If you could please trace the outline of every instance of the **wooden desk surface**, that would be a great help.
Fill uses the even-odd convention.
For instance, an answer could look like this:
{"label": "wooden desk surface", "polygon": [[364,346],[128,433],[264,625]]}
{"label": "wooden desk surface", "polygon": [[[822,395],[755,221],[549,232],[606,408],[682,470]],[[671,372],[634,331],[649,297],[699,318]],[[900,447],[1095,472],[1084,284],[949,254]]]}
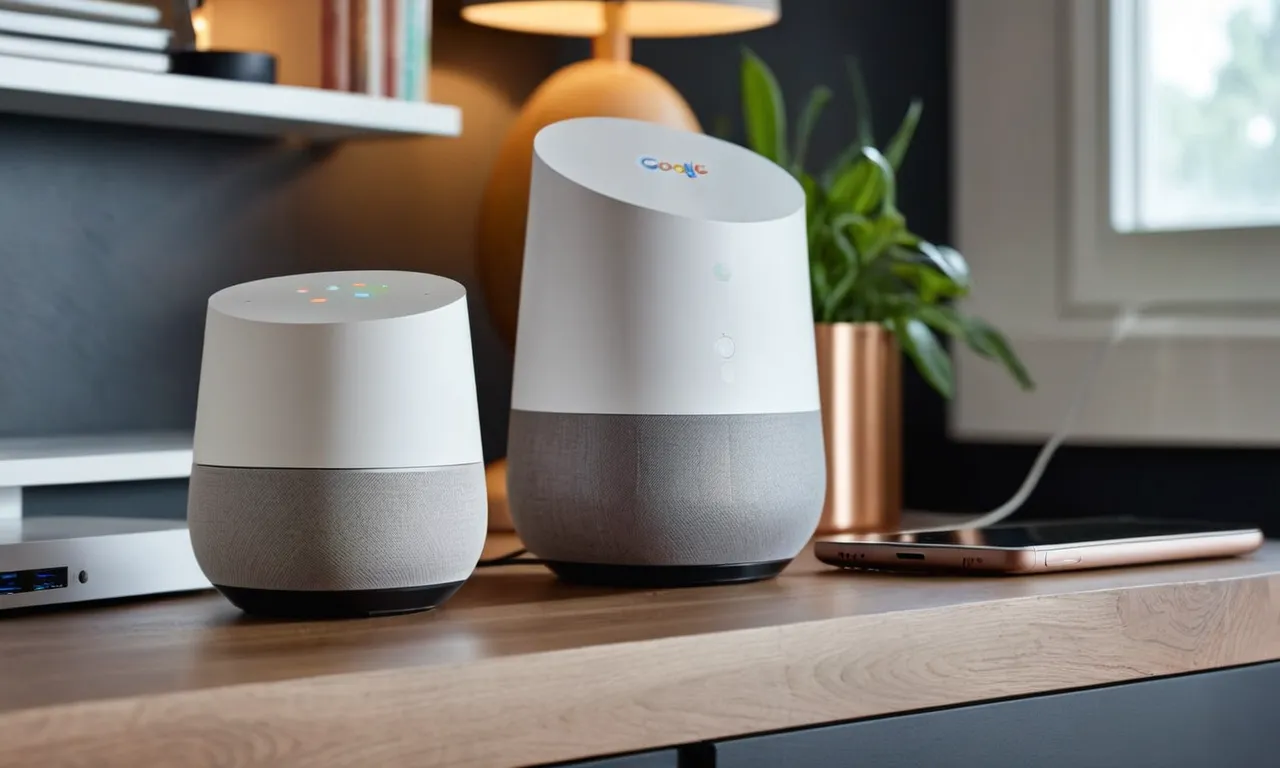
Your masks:
{"label": "wooden desk surface", "polygon": [[[1020,578],[942,578],[858,574],[827,569],[806,553],[777,580],[749,585],[662,591],[615,591],[562,585],[536,566],[479,571],[446,607],[434,613],[342,622],[282,623],[249,620],[214,593],[46,614],[0,618],[0,765],[187,766],[443,765],[500,766],[560,761],[849,719],[1280,659],[1280,543],[1269,543],[1253,558]],[[488,555],[511,548],[507,539],[491,542]]]}

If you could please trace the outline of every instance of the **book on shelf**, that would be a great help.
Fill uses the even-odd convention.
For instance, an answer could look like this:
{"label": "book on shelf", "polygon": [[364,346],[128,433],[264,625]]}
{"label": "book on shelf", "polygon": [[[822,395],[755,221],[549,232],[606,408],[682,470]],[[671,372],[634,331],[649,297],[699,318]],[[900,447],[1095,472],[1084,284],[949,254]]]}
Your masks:
{"label": "book on shelf", "polygon": [[322,0],[321,39],[322,87],[409,101],[426,101],[429,70],[429,52],[431,0]]}
{"label": "book on shelf", "polygon": [[132,50],[10,35],[0,33],[0,55],[9,55],[22,57],[159,73],[167,72],[171,66],[168,54]]}
{"label": "book on shelf", "polygon": [[80,19],[35,12],[17,11],[0,8],[0,33],[66,41],[162,52],[167,50],[171,35],[170,31],[162,28]]}
{"label": "book on shelf", "polygon": [[139,25],[159,25],[162,16],[159,7],[153,2],[133,2],[117,0],[0,0],[0,8],[21,11],[35,12],[58,16],[92,19]]}
{"label": "book on shelf", "polygon": [[351,37],[352,22],[351,15],[351,4],[343,0],[322,0],[321,58],[322,74],[322,87],[326,89],[345,91],[352,91],[352,69],[351,50],[347,42]]}

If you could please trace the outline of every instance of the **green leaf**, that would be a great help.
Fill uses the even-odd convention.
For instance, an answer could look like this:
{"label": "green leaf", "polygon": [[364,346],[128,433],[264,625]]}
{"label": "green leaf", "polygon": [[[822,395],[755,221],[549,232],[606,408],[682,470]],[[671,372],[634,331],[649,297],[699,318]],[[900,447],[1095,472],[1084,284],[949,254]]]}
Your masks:
{"label": "green leaf", "polygon": [[827,294],[823,303],[823,313],[825,317],[834,319],[840,308],[855,287],[859,276],[859,264],[858,253],[843,231],[833,226],[831,232],[833,241],[843,259],[842,267],[844,272]]}
{"label": "green leaf", "polygon": [[765,62],[750,50],[744,48],[741,69],[741,94],[748,146],[757,153],[783,166],[787,167],[786,122],[784,100],[779,86],[774,75]]}
{"label": "green leaf", "polygon": [[893,245],[904,225],[904,220],[900,213],[892,212],[871,218],[858,214],[844,214],[833,219],[832,227],[848,233],[852,245],[859,255],[859,263],[864,266],[878,258]]}
{"label": "green leaf", "polygon": [[812,133],[819,117],[832,96],[832,91],[824,86],[819,86],[812,91],[801,113],[798,123],[794,149],[791,161],[793,175],[803,171],[804,162]]}
{"label": "green leaf", "polygon": [[904,220],[904,225],[895,238],[894,245],[900,246],[905,249],[918,250],[919,243],[924,242],[922,238],[906,229]]}
{"label": "green leaf", "polygon": [[898,170],[901,166],[913,138],[922,114],[923,104],[921,100],[915,98],[911,103],[899,127],[887,145],[884,153],[893,169]]}
{"label": "green leaf", "polygon": [[807,174],[801,171],[794,174],[805,194],[806,210],[806,219],[811,225],[816,216],[821,213],[825,197],[824,193],[817,181]]}
{"label": "green leaf", "polygon": [[910,312],[936,330],[963,341],[979,356],[1002,363],[1023,390],[1033,389],[1035,385],[1027,370],[1006,339],[1000,332],[980,318],[968,316],[949,305],[915,306]]}
{"label": "green leaf", "polygon": [[967,316],[961,316],[965,331],[964,339],[974,352],[986,358],[1001,362],[1022,389],[1030,390],[1035,388],[1035,384],[1028,371],[1003,334],[980,318]]}
{"label": "green leaf", "polygon": [[872,213],[884,189],[884,183],[882,173],[876,165],[862,157],[860,151],[858,160],[851,164],[834,180],[829,189],[829,199],[836,210],[863,215]]}
{"label": "green leaf", "polygon": [[862,147],[869,147],[875,144],[873,123],[869,93],[858,58],[849,56],[846,60],[846,68],[850,80],[858,132],[857,139]]}
{"label": "green leaf", "polygon": [[961,254],[954,249],[946,246],[936,246],[930,243],[921,241],[917,246],[917,250],[928,259],[930,263],[949,278],[959,287],[966,292],[971,287],[969,266]]}
{"label": "green leaf", "polygon": [[910,311],[921,320],[936,330],[949,336],[967,341],[967,329],[965,323],[953,306],[945,305],[936,305],[922,304],[911,307]]}
{"label": "green leaf", "polygon": [[920,303],[926,305],[931,305],[943,300],[958,297],[964,294],[965,290],[956,284],[946,275],[940,272],[928,263],[904,258],[900,250],[894,249],[895,262],[893,266],[893,273],[914,288]]}
{"label": "green leaf", "polygon": [[880,176],[883,186],[879,202],[881,211],[888,212],[896,212],[896,174],[892,166],[881,152],[873,147],[869,146],[863,148],[862,155],[865,159],[875,164],[880,173]]}
{"label": "green leaf", "polygon": [[857,162],[865,145],[859,141],[849,145],[824,171],[821,176],[823,186],[830,188],[834,184],[835,180],[847,172],[852,164]]}
{"label": "green leaf", "polygon": [[893,169],[881,153],[873,147],[862,147],[859,153],[859,158],[838,176],[830,186],[829,197],[833,206],[842,211],[866,215],[878,211],[895,211],[896,185]]}
{"label": "green leaf", "polygon": [[857,250],[845,232],[840,228],[833,225],[831,229],[832,238],[844,260],[845,265],[852,269],[856,269],[859,265],[859,259]]}
{"label": "green leaf", "polygon": [[826,222],[827,216],[827,204],[825,192],[815,179],[801,172],[798,178],[805,193],[806,201],[806,219],[810,257],[811,261],[819,260],[824,247],[827,230]]}
{"label": "green leaf", "polygon": [[898,317],[890,321],[890,326],[903,350],[912,360],[919,371],[928,383],[946,399],[951,399],[954,394],[954,377],[951,361],[946,351],[941,345],[931,329],[921,319]]}

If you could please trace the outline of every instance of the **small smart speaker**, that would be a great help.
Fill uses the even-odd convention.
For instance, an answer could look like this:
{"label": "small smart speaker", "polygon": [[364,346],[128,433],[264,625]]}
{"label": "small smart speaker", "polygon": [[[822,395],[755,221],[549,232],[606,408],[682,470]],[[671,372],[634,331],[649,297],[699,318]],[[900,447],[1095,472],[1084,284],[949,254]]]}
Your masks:
{"label": "small smart speaker", "polygon": [[358,616],[425,610],[439,605],[457,590],[478,562],[487,528],[487,503],[465,290],[456,282],[432,275],[387,271],[310,274],[261,280],[223,289],[209,299],[199,390],[188,515],[195,557],[208,579],[233,603],[250,614],[298,617]]}
{"label": "small smart speaker", "polygon": [[741,147],[709,137],[630,120],[584,117],[547,126],[535,138],[529,218],[518,325],[508,456],[508,480],[511,517],[526,546],[565,580],[611,585],[668,586],[747,581],[775,576],[801,550],[816,529],[825,494],[825,470],[808,268],[804,192],[791,176],[773,163]]}

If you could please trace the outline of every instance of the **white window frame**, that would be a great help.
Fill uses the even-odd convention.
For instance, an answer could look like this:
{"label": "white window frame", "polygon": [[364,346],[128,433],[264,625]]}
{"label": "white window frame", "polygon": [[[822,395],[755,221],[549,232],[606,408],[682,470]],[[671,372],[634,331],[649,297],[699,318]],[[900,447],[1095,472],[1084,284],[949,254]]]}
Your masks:
{"label": "white window frame", "polygon": [[1078,443],[1280,445],[1280,230],[1271,228],[1118,234],[1110,227],[1110,110],[1108,106],[1109,0],[958,0],[955,15],[954,181],[953,192],[956,244],[971,262],[976,287],[965,308],[990,320],[1009,334],[1040,385],[1034,393],[1022,394],[999,367],[959,352],[957,404],[952,409],[952,432],[962,440],[1039,441],[1054,430],[1122,302],[1154,302],[1151,314],[1113,355],[1073,432]]}

